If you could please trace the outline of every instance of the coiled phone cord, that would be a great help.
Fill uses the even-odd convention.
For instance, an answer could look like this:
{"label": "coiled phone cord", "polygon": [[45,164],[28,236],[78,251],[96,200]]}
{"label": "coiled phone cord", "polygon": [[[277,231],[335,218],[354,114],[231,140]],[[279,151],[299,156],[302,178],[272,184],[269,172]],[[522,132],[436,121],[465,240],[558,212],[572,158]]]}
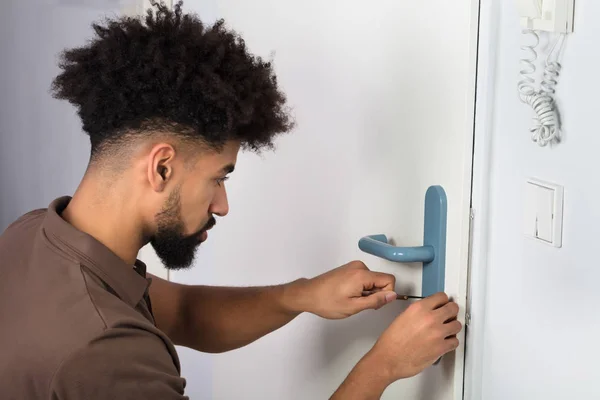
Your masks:
{"label": "coiled phone cord", "polygon": [[[523,35],[534,40],[531,44],[524,44],[521,48],[526,54],[521,60],[522,68],[520,72],[521,79],[518,83],[519,96],[522,102],[531,106],[535,113],[530,131],[532,140],[542,147],[552,142],[560,140],[560,121],[554,98],[559,77],[562,67],[558,61],[558,57],[565,35],[561,34],[554,45],[546,60],[542,81],[539,90],[536,88],[533,76],[536,71],[535,63],[538,57],[536,49],[540,42],[538,34],[532,30],[524,30]],[[554,54],[557,47],[558,51]]]}

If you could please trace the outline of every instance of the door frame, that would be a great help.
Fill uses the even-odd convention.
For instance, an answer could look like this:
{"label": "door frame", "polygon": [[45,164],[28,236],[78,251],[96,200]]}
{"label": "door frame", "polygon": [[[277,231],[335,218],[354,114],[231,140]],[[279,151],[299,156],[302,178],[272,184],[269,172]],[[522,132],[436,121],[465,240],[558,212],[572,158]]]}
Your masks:
{"label": "door frame", "polygon": [[463,400],[482,400],[484,341],[487,279],[488,269],[488,241],[490,232],[489,217],[490,212],[489,201],[490,188],[489,179],[491,170],[490,157],[493,144],[493,129],[497,48],[499,43],[500,11],[500,2],[493,0],[480,0],[478,50],[476,77],[476,92],[474,134],[472,187],[471,196],[471,234],[467,305],[465,348],[464,385]]}
{"label": "door frame", "polygon": [[[472,210],[475,186],[480,191],[480,186],[475,184],[474,179],[480,179],[475,173],[481,169],[475,160],[480,158],[481,149],[477,147],[478,123],[477,102],[483,87],[479,85],[479,77],[481,49],[482,38],[481,26],[482,16],[481,12],[482,4],[485,0],[470,0],[471,9],[469,54],[470,66],[468,73],[472,77],[465,104],[465,132],[463,174],[464,183],[461,198],[461,210],[468,210],[461,217],[461,254],[460,258],[458,298],[454,299],[461,309],[459,313],[459,321],[464,321],[465,329],[458,335],[461,345],[456,351],[454,368],[453,391],[453,399],[465,399],[465,385],[471,381],[471,368],[468,368],[467,363],[470,359],[470,343],[466,327],[471,318],[470,312],[472,277],[471,264],[472,260],[473,226]],[[475,396],[472,400],[480,400]],[[490,18],[486,13],[485,17]]]}

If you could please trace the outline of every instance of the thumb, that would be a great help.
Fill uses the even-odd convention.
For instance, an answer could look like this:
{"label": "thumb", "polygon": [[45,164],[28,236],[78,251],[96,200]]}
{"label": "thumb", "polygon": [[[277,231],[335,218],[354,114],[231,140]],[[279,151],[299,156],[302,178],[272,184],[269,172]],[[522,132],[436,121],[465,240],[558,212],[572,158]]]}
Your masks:
{"label": "thumb", "polygon": [[364,297],[356,298],[355,303],[356,309],[357,307],[356,313],[367,309],[373,309],[377,310],[385,305],[394,301],[397,299],[397,294],[392,291],[380,291]]}

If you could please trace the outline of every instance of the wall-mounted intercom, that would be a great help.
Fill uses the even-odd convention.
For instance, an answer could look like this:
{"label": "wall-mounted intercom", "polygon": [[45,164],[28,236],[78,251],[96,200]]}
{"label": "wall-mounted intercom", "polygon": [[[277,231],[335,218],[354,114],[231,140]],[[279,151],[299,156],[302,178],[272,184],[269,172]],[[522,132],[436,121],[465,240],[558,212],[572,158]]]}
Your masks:
{"label": "wall-mounted intercom", "polygon": [[[521,48],[526,54],[521,60],[522,69],[520,71],[521,78],[518,84],[520,100],[531,107],[535,113],[530,131],[532,140],[541,146],[560,141],[561,123],[555,100],[556,87],[561,70],[559,59],[566,35],[573,32],[574,8],[574,0],[516,0],[525,42]],[[535,74],[537,70],[538,50],[542,33],[548,38],[550,44],[554,35],[554,42],[547,54],[543,67],[543,72],[541,82],[538,87],[536,83]]]}

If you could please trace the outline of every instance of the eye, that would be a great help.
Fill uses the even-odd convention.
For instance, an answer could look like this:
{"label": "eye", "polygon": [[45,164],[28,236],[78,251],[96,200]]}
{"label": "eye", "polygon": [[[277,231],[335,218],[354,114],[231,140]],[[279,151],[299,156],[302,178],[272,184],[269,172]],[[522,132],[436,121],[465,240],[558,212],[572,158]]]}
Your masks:
{"label": "eye", "polygon": [[223,185],[221,184],[223,183],[229,179],[229,177],[225,176],[227,177],[217,178],[216,181],[217,185],[219,186]]}

